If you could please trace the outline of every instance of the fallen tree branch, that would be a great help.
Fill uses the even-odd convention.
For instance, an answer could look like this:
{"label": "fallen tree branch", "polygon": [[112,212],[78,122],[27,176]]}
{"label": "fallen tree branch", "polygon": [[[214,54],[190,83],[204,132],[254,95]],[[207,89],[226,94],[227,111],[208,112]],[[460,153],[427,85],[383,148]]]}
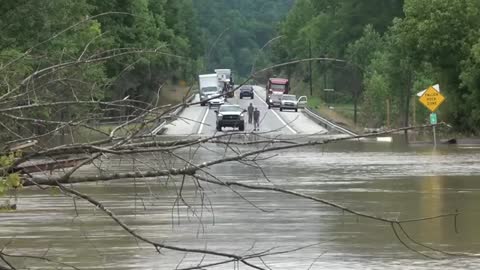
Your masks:
{"label": "fallen tree branch", "polygon": [[229,253],[221,252],[205,249],[197,249],[180,247],[157,242],[151,240],[137,233],[116,216],[114,213],[107,208],[100,202],[96,200],[92,197],[71,188],[69,188],[59,183],[58,186],[61,190],[65,192],[76,196],[88,202],[104,212],[106,214],[116,223],[121,227],[129,234],[135,238],[141,241],[151,245],[157,250],[166,249],[176,251],[189,253],[204,254],[221,257],[224,257],[239,261],[248,266],[255,269],[264,269],[254,265],[247,262],[244,257],[237,255]]}
{"label": "fallen tree branch", "polygon": [[[254,156],[270,152],[280,151],[304,147],[323,145],[336,142],[359,139],[377,136],[405,130],[411,130],[419,127],[408,127],[406,128],[401,128],[381,133],[353,136],[336,138],[302,143],[274,146],[252,151],[237,155],[206,162],[200,164],[187,166],[183,168],[173,168],[160,170],[140,172],[118,173],[105,174],[90,176],[73,176],[63,180],[61,176],[33,176],[31,180],[41,185],[57,185],[57,184],[90,182],[103,181],[107,181],[130,178],[143,178],[180,175],[192,175],[200,169],[234,161],[239,161],[251,156]],[[145,153],[146,152],[165,151],[165,149],[161,148],[159,149],[142,149],[131,151],[122,151],[123,154]],[[24,178],[24,186],[33,185],[29,183],[28,178]],[[428,127],[432,125],[421,126],[424,127]]]}
{"label": "fallen tree branch", "polygon": [[228,181],[224,182],[216,180],[211,180],[202,176],[198,175],[194,175],[192,176],[201,181],[206,182],[213,184],[218,185],[229,187],[235,186],[253,190],[262,190],[269,191],[291,195],[295,197],[301,198],[320,203],[354,215],[368,219],[389,223],[401,224],[405,223],[418,222],[429,220],[451,217],[455,217],[459,215],[458,212],[449,214],[445,214],[424,218],[401,220],[396,220],[377,216],[360,212],[339,204],[302,193],[291,190],[276,187],[245,184],[244,183]]}

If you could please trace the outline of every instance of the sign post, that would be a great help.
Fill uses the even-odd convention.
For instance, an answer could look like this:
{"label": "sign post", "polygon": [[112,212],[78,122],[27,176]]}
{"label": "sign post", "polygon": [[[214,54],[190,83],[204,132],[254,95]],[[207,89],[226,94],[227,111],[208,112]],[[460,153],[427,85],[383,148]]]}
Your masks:
{"label": "sign post", "polygon": [[435,113],[431,113],[430,116],[430,124],[432,125],[436,125],[437,123],[437,114]]}
{"label": "sign post", "polygon": [[436,126],[435,126],[437,123],[437,114],[435,113],[431,113],[430,116],[430,124],[433,125],[434,125],[433,128],[433,136],[434,142],[434,146],[435,148],[437,143],[436,140]]}
{"label": "sign post", "polygon": [[445,100],[445,97],[436,89],[432,86],[425,91],[423,93],[419,99],[419,100],[425,107],[431,111],[430,118],[430,124],[433,125],[434,146],[436,147],[436,129],[435,129],[437,122],[437,115],[435,112],[439,107]]}

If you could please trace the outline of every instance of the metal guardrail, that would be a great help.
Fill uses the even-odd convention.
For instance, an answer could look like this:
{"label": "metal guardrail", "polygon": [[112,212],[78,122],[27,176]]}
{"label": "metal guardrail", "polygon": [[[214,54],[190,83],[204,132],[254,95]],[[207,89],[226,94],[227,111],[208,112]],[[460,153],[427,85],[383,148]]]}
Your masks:
{"label": "metal guardrail", "polygon": [[[153,136],[157,135],[165,130],[165,126],[170,122],[167,120],[162,120],[155,129],[151,131],[150,135],[154,135]],[[173,118],[176,116],[177,116],[182,113],[185,108],[185,106],[181,106],[174,111],[169,114],[167,118]],[[191,94],[185,101],[186,103],[190,103],[194,98],[196,94]]]}
{"label": "metal guardrail", "polygon": [[149,134],[154,136],[156,135],[161,131],[163,130],[166,125],[167,122],[168,121],[164,120]]}
{"label": "metal guardrail", "polygon": [[307,107],[302,111],[306,114],[306,115],[324,127],[328,129],[332,129],[344,134],[346,134],[352,136],[357,136],[359,135],[355,133],[330,121],[322,117],[317,113],[311,109]]}

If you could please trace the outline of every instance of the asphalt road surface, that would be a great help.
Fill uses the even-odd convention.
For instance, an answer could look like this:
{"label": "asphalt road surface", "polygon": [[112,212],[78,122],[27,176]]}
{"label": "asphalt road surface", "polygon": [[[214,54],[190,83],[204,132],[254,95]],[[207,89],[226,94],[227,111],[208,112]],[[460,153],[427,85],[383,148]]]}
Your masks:
{"label": "asphalt road surface", "polygon": [[[275,135],[319,135],[327,133],[327,130],[317,124],[306,116],[299,110],[298,112],[290,111],[286,111],[280,112],[278,108],[269,109],[265,101],[265,89],[259,86],[254,86],[255,91],[255,95],[254,99],[246,98],[240,100],[238,90],[235,94],[235,97],[227,100],[227,103],[233,104],[237,104],[246,109],[251,103],[260,110],[260,132]],[[217,133],[216,128],[216,121],[215,106],[210,109],[207,106],[203,107],[199,105],[195,105],[185,109],[179,116],[177,120],[167,125],[166,135],[199,135],[208,136]],[[253,124],[246,123],[246,131],[249,132],[253,131]],[[231,132],[236,130],[230,128],[224,128],[222,132]],[[198,102],[198,96],[194,99]]]}

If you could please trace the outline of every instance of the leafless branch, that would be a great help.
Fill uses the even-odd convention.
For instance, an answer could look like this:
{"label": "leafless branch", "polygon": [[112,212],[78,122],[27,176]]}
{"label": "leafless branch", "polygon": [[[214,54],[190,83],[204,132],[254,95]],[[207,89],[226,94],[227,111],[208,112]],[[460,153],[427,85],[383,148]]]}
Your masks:
{"label": "leafless branch", "polygon": [[141,235],[136,232],[122,221],[111,211],[107,208],[101,203],[90,196],[73,189],[67,187],[63,185],[58,183],[59,188],[65,192],[66,192],[76,196],[90,203],[96,207],[101,210],[128,233],[136,239],[151,245],[157,249],[167,249],[175,251],[190,253],[203,254],[234,259],[235,261],[239,261],[248,266],[255,269],[263,269],[246,261],[245,259],[238,255],[222,252],[215,251],[206,249],[197,249],[180,247],[157,242],[151,240]]}
{"label": "leafless branch", "polygon": [[[325,145],[330,143],[355,139],[359,139],[378,136],[384,134],[388,134],[392,132],[397,132],[403,130],[408,130],[415,129],[415,127],[409,127],[407,128],[400,128],[388,132],[373,134],[362,135],[346,137],[342,137],[317,141],[312,141],[301,143],[268,147],[261,149],[243,153],[243,154],[231,156],[191,166],[187,166],[179,169],[175,168],[166,169],[162,170],[148,171],[140,173],[131,172],[127,173],[118,173],[89,176],[80,177],[72,176],[68,180],[63,180],[58,176],[35,176],[32,180],[42,185],[57,185],[57,183],[75,183],[88,182],[105,181],[129,178],[135,178],[155,177],[173,175],[193,175],[197,170],[229,162],[242,160],[248,157],[266,153],[304,147],[309,147],[319,145]],[[117,154],[128,154],[157,151],[165,151],[165,149],[138,149],[140,150],[128,151],[119,151],[111,150]],[[26,179],[25,185],[28,185],[28,179]]]}

